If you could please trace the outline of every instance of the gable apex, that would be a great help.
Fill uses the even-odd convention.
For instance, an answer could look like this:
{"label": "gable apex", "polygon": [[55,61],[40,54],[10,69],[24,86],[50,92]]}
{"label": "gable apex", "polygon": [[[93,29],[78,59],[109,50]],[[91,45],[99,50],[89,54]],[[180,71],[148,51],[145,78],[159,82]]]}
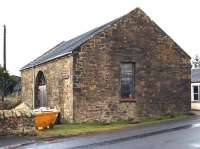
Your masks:
{"label": "gable apex", "polygon": [[[145,19],[145,21],[152,23],[154,26],[164,34],[169,37],[172,41],[173,42],[177,45],[170,36],[165,33],[155,22],[150,19],[150,17],[140,8],[138,7],[136,8],[127,14],[112,21],[94,29],[72,39],[68,41],[64,41],[59,44],[53,48],[46,52],[42,55],[34,60],[23,67],[20,69],[22,70],[30,68],[47,62],[55,59],[66,55],[72,53],[72,51],[79,47],[97,34],[103,31],[107,28],[111,26],[112,24],[117,22],[127,16],[132,15],[137,18],[141,19]],[[181,47],[179,51],[185,55],[190,58],[190,57]]]}

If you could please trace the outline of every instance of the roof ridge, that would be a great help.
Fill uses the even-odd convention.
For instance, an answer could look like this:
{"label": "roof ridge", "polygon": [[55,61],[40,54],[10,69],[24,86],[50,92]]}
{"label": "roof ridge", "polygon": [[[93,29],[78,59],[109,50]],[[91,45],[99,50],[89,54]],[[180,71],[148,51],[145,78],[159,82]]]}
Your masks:
{"label": "roof ridge", "polygon": [[61,45],[65,43],[65,41],[63,41],[61,42],[49,50],[44,53],[40,56],[35,59],[35,60],[38,59],[48,53],[52,52],[53,51],[58,47],[62,47],[64,45]]}
{"label": "roof ridge", "polygon": [[52,48],[41,55],[35,59],[33,60],[29,63],[23,67],[22,66],[21,70],[26,68],[27,67],[29,66],[27,65],[32,65],[33,62],[39,59],[39,58],[52,51],[57,47],[66,41],[63,41],[61,42]]}
{"label": "roof ridge", "polygon": [[[29,63],[23,67],[22,66],[21,70],[29,68],[35,66],[39,64],[44,63],[51,60],[55,58],[58,58],[60,54],[61,56],[66,54],[73,50],[77,47],[81,45],[97,34],[102,31],[109,26],[121,18],[120,16],[119,18],[115,19],[114,20],[109,22],[105,24],[95,28],[87,32],[73,38],[67,41],[63,41],[55,46],[54,47],[43,54]],[[56,52],[54,57],[51,58],[51,55],[41,62],[37,62],[40,58],[44,57],[49,54],[54,53],[52,52]],[[63,45],[59,47],[62,43]],[[64,49],[60,49],[63,47],[64,47]],[[62,53],[60,52],[65,51]]]}
{"label": "roof ridge", "polygon": [[30,68],[37,65],[47,62],[65,55],[66,55],[73,52],[72,51],[78,47],[79,47],[87,41],[110,26],[114,23],[118,21],[122,18],[130,14],[138,14],[143,16],[144,15],[148,17],[153,24],[154,25],[162,32],[172,40],[176,45],[180,47],[181,50],[178,50],[182,53],[190,57],[173,39],[156,24],[143,10],[138,7],[126,14],[105,24],[91,30],[87,32],[81,34],[67,41],[64,41],[60,43],[40,56],[28,64],[21,68],[21,70]]}

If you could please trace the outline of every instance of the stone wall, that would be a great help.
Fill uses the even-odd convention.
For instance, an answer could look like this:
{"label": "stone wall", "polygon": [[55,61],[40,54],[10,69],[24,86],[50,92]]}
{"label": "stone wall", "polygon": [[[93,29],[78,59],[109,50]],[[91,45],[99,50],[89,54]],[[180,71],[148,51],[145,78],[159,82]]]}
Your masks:
{"label": "stone wall", "polygon": [[[135,10],[124,16],[104,30],[90,39],[78,48],[73,51],[73,56],[65,56],[34,67],[35,77],[39,71],[43,72],[47,82],[47,94],[48,106],[52,107],[57,106],[61,109],[62,117],[67,121],[74,122],[107,122],[121,120],[132,120],[142,116],[149,117],[158,117],[166,114],[185,113],[190,110],[190,70],[186,67],[190,62],[190,57],[140,9]],[[135,63],[135,94],[133,98],[129,99],[121,99],[120,64],[123,62],[131,62]],[[32,96],[33,72],[30,68],[22,71],[22,98],[32,104]]]}
{"label": "stone wall", "polygon": [[9,135],[27,135],[25,134],[33,135],[35,132],[34,121],[34,117],[32,113],[28,111],[25,112],[13,110],[0,110],[0,136]]}
{"label": "stone wall", "polygon": [[[70,56],[65,56],[58,59],[53,60],[49,62],[36,66],[34,69],[35,79],[39,71],[42,71],[44,74],[46,82],[47,94],[47,102],[49,107],[54,108],[55,106],[60,109],[62,114],[61,115],[63,120],[72,121],[73,117],[73,107],[72,82],[72,68],[73,58]],[[33,70],[31,69],[26,69],[21,72],[22,74],[22,99],[27,102],[31,105],[33,105],[32,99],[33,97],[33,86],[32,88],[33,82]]]}
{"label": "stone wall", "polygon": [[33,73],[32,69],[27,69],[22,71],[21,70],[21,75],[22,81],[21,79],[22,89],[21,93],[22,95],[22,101],[24,101],[30,104],[30,105],[34,104],[32,103],[33,93]]}
{"label": "stone wall", "polygon": [[[190,57],[165,33],[147,16],[139,9],[135,9],[135,10],[124,16],[104,30],[103,32],[99,33],[85,43],[78,49],[73,52],[74,57],[73,74],[74,109],[74,117],[76,122],[104,121],[127,120],[143,116],[148,117],[158,117],[165,114],[184,113],[190,111],[190,70],[186,67],[190,62]],[[135,62],[135,96],[131,99],[122,99],[120,93],[120,66],[121,62]]]}

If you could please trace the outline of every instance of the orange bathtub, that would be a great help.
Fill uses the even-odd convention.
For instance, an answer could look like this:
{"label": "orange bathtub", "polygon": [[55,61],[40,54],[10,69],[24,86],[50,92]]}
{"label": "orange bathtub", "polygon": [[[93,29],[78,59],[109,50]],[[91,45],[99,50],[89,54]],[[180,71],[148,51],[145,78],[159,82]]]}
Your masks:
{"label": "orange bathtub", "polygon": [[50,111],[46,112],[47,111],[43,112],[35,112],[35,128],[40,130],[42,129],[49,128],[53,128],[53,126],[57,118],[59,112]]}

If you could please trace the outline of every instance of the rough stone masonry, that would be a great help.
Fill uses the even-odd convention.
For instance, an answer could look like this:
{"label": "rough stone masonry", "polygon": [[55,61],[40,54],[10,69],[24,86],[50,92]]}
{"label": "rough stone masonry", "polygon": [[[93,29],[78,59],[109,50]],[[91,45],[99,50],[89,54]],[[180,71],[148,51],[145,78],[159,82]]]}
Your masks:
{"label": "rough stone masonry", "polygon": [[15,135],[27,135],[25,134],[33,135],[35,132],[34,119],[34,115],[30,111],[26,111],[8,110],[0,110],[0,136]]}
{"label": "rough stone masonry", "polygon": [[[187,67],[190,65],[190,56],[186,53],[162,30],[140,9],[137,8],[128,14],[113,21],[103,26],[78,37],[67,42],[60,48],[56,47],[43,55],[25,67],[21,69],[22,77],[22,96],[23,100],[28,102],[33,105],[34,102],[33,95],[38,96],[34,93],[33,86],[36,78],[39,71],[43,72],[46,80],[47,100],[48,106],[52,107],[56,106],[60,108],[62,119],[71,122],[108,122],[120,120],[125,120],[136,119],[142,117],[157,117],[168,114],[185,113],[190,112],[190,68]],[[121,83],[121,67],[122,63],[134,63],[134,94],[129,98],[122,98],[121,93],[122,88]],[[61,52],[65,50],[68,51],[60,57],[55,55],[54,59],[46,59],[46,61],[41,61],[41,59],[53,55],[54,51]]]}

